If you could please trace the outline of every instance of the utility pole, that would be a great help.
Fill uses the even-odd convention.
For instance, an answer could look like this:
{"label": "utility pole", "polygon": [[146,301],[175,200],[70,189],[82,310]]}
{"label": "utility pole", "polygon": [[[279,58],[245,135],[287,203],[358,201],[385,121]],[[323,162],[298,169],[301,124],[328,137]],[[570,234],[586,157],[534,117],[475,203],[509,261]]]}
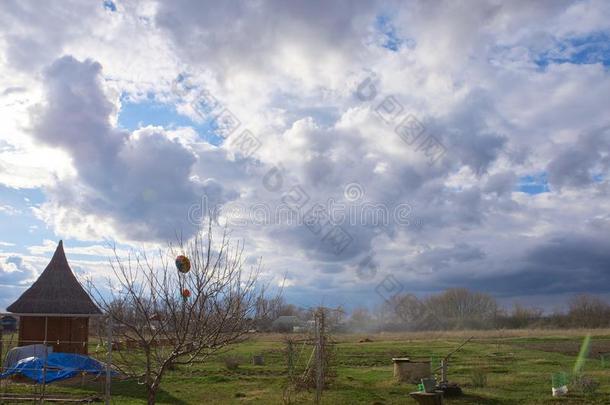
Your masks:
{"label": "utility pole", "polygon": [[[3,325],[0,321],[0,372],[2,372],[3,368],[2,369],[3,361]],[[1,316],[0,319],[1,321]]]}
{"label": "utility pole", "polygon": [[107,350],[106,373],[105,396],[105,405],[110,405],[111,397],[111,373],[112,351],[112,337],[113,333],[112,322],[112,317],[108,315],[107,326]]}
{"label": "utility pole", "polygon": [[289,380],[292,384],[294,381],[294,354],[293,339],[289,338],[285,340],[287,347],[287,364]]}

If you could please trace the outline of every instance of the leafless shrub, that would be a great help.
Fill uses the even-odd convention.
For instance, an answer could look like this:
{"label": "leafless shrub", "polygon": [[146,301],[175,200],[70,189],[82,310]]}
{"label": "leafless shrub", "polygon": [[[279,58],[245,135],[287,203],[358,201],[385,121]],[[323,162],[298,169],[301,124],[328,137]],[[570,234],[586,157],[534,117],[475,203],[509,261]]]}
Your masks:
{"label": "leafless shrub", "polygon": [[225,356],[223,360],[224,363],[226,368],[231,371],[235,371],[238,369],[242,362],[240,358],[236,356]]}
{"label": "leafless shrub", "polygon": [[597,380],[593,379],[593,378],[583,374],[575,374],[572,379],[571,384],[574,389],[581,392],[586,395],[591,395],[595,394],[600,384]]}

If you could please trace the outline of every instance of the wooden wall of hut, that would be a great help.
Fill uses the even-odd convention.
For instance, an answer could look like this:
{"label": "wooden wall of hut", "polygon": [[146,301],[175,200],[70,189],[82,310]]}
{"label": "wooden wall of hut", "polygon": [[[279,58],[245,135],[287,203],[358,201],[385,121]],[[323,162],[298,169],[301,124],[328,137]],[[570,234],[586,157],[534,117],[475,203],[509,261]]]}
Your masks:
{"label": "wooden wall of hut", "polygon": [[19,346],[35,344],[42,344],[45,340],[45,326],[46,328],[46,340],[48,345],[53,347],[54,352],[83,354],[88,355],[88,323],[89,319],[86,317],[46,317],[46,322],[44,316],[21,316],[19,324]]}

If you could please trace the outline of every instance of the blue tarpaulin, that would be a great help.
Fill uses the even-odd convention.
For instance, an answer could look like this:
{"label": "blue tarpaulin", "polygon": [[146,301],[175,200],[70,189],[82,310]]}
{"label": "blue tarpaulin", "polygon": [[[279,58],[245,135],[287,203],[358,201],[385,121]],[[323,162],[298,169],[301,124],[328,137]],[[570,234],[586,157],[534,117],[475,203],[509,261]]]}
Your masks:
{"label": "blue tarpaulin", "polygon": [[[49,353],[47,357],[46,376],[44,370],[44,357],[30,357],[22,359],[5,372],[0,375],[0,380],[16,374],[20,374],[40,384],[44,382],[49,383],[71,378],[81,373],[99,375],[105,373],[105,365],[90,357],[78,354],[60,353]],[[111,374],[115,375],[114,370]]]}

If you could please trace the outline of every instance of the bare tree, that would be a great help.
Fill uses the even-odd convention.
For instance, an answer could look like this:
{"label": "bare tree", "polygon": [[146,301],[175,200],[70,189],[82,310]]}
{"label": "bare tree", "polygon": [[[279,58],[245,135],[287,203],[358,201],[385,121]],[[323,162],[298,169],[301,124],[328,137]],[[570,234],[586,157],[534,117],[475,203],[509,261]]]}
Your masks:
{"label": "bare tree", "polygon": [[539,326],[541,325],[543,318],[544,311],[540,308],[528,307],[518,303],[514,303],[512,310],[510,312],[503,310],[499,310],[496,326],[502,328],[529,328]]}
{"label": "bare tree", "polygon": [[610,317],[610,305],[600,298],[596,296],[588,294],[580,294],[571,298],[568,303],[568,312],[567,316],[572,325],[578,327],[584,327],[591,328],[604,327],[608,325],[608,320]]}
{"label": "bare tree", "polygon": [[369,311],[366,307],[356,307],[352,312],[349,319],[349,330],[353,332],[367,332],[372,330],[375,326],[375,322]]}
{"label": "bare tree", "polygon": [[486,294],[459,288],[452,288],[438,294],[421,299],[412,294],[396,295],[384,303],[381,311],[383,315],[382,324],[384,328],[394,330],[437,330],[475,328],[488,328],[493,327],[498,310],[496,302],[494,298]]}
{"label": "bare tree", "polygon": [[[200,231],[191,241],[172,246],[151,259],[144,252],[134,253],[124,260],[116,254],[111,264],[116,279],[109,281],[109,292],[93,291],[93,295],[109,320],[113,322],[115,335],[126,345],[135,346],[139,350],[119,350],[113,359],[113,365],[124,374],[138,379],[147,388],[148,404],[154,404],[164,373],[173,366],[205,362],[209,356],[244,338],[253,323],[257,300],[261,300],[261,289],[257,288],[255,281],[260,271],[260,263],[248,272],[244,272],[243,244],[232,243],[226,230],[222,234],[218,243],[213,240],[211,223],[206,232]],[[178,253],[190,257],[191,269],[185,273],[178,272],[172,260]]]}
{"label": "bare tree", "polygon": [[432,330],[445,329],[446,325],[437,314],[435,309],[431,307],[431,298],[421,300],[413,294],[408,294],[395,297],[395,310],[400,319],[407,330]]}
{"label": "bare tree", "polygon": [[427,307],[448,327],[454,329],[493,327],[498,308],[495,299],[489,295],[483,293],[470,291],[463,288],[453,288],[445,290],[443,293],[429,297],[426,301]]}

